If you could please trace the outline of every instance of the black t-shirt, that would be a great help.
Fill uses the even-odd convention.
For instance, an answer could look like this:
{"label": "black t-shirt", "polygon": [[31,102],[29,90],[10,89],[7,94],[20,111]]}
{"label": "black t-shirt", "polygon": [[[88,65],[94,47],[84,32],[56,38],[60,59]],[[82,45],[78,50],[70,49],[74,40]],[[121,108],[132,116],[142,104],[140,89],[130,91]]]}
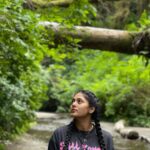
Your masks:
{"label": "black t-shirt", "polygon": [[[83,131],[79,131],[77,128],[73,130],[71,134],[71,138],[69,142],[69,145],[68,150],[101,150],[100,145],[99,147],[98,139],[96,133],[96,129],[94,128],[89,132]],[[49,150],[63,150],[64,142],[65,142],[65,138],[67,130],[67,126],[63,126],[55,130],[49,142],[48,149]],[[106,150],[114,150],[113,146],[113,142],[111,134],[109,132],[102,130],[103,135],[105,144],[106,146]]]}

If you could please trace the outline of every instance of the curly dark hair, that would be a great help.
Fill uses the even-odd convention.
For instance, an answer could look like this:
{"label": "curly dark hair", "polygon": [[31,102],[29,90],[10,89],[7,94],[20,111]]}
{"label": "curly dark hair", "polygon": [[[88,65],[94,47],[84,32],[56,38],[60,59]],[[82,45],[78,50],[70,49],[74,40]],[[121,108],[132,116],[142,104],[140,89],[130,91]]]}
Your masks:
{"label": "curly dark hair", "polygon": [[[106,150],[106,148],[103,136],[101,127],[99,122],[100,120],[100,116],[99,118],[100,112],[100,106],[98,104],[98,99],[94,93],[88,90],[81,90],[77,92],[73,95],[76,95],[78,93],[82,93],[87,100],[88,100],[89,104],[91,107],[95,107],[95,110],[93,114],[92,115],[92,119],[95,123],[96,132],[97,134],[98,140],[100,147],[102,150]],[[63,150],[68,150],[68,147],[71,137],[72,134],[71,134],[73,130],[75,125],[73,120],[68,126],[68,130],[67,131],[65,140],[64,145],[64,146]]]}

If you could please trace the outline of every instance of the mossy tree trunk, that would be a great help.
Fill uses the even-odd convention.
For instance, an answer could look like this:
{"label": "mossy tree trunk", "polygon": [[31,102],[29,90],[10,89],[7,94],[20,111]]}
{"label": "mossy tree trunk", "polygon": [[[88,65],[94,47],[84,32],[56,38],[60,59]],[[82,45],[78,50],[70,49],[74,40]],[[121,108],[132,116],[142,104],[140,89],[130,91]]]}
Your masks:
{"label": "mossy tree trunk", "polygon": [[72,0],[27,0],[24,2],[24,6],[27,8],[30,8],[31,9],[39,7],[43,8],[55,6],[64,6],[65,7],[69,5],[74,1]]}
{"label": "mossy tree trunk", "polygon": [[[83,26],[75,26],[71,29],[67,29],[65,26],[61,26],[61,25],[57,23],[47,22],[40,22],[39,24],[46,27],[47,29],[53,31],[56,39],[56,43],[59,41],[65,41],[66,37],[69,36],[73,37],[74,38],[80,39],[79,46],[80,44],[81,48],[86,48],[97,49],[107,51],[111,51],[128,54],[143,54],[150,57],[150,33],[149,31],[145,32],[132,32],[121,30],[117,30],[100,28]],[[57,40],[60,39],[62,40]]]}

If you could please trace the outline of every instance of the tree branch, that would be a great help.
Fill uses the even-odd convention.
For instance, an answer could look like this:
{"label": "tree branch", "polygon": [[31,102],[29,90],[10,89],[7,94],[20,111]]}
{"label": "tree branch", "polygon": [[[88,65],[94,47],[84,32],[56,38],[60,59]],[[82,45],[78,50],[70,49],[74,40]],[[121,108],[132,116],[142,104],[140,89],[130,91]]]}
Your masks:
{"label": "tree branch", "polygon": [[52,30],[54,33],[56,39],[65,39],[65,37],[70,36],[81,40],[79,43],[81,47],[82,48],[86,48],[97,49],[106,51],[110,51],[122,53],[127,54],[140,54],[145,55],[145,56],[150,58],[150,33],[149,31],[145,32],[132,32],[121,30],[117,30],[100,28],[83,26],[74,26],[73,28],[69,29],[68,28],[57,23],[52,22],[48,22],[44,21],[46,22],[40,22],[39,24],[43,26],[48,30]]}
{"label": "tree branch", "polygon": [[36,7],[44,8],[52,6],[61,6],[65,7],[69,5],[74,1],[72,0],[48,0],[50,1],[46,0],[27,0],[24,2],[24,6],[27,8],[38,8]]}

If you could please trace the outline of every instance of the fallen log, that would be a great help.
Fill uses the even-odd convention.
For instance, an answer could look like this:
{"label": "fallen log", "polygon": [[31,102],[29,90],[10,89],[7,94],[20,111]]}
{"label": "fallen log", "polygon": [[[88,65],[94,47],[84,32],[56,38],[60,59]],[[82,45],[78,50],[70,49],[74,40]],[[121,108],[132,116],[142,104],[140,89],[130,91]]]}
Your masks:
{"label": "fallen log", "polygon": [[[150,58],[150,31],[140,32],[133,32],[122,30],[118,30],[101,28],[84,26],[73,26],[72,28],[68,28],[57,23],[44,21],[39,23],[40,25],[44,26],[47,30],[51,30],[54,34],[57,42],[58,40],[56,39],[65,39],[65,37],[70,36],[73,38],[81,39],[80,40],[79,44],[81,49],[85,48],[96,49],[107,51],[110,51],[127,54],[132,54],[143,55]],[[64,41],[66,40],[61,40]]]}
{"label": "fallen log", "polygon": [[72,0],[28,0],[24,1],[23,7],[24,6],[26,8],[33,9],[34,7],[34,9],[39,7],[40,8],[45,8],[55,6],[60,6],[65,7],[69,5],[74,1]]}

